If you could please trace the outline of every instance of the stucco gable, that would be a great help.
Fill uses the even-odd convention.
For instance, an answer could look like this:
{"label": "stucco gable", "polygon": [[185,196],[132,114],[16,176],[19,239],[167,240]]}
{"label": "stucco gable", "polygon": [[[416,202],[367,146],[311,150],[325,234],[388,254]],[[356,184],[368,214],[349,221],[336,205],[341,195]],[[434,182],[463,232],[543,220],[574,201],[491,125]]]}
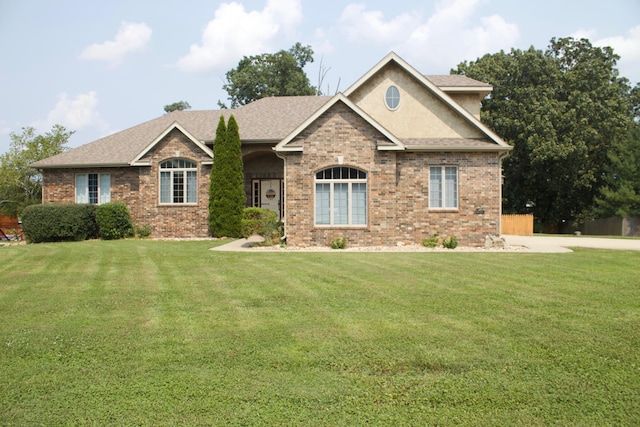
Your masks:
{"label": "stucco gable", "polygon": [[[509,150],[510,146],[484,125],[477,117],[455,101],[452,97],[394,53],[390,53],[361,78],[344,92],[345,96],[378,123],[401,140],[414,139],[488,139],[500,149]],[[385,101],[386,90],[393,85],[400,91],[400,102],[397,109],[392,110],[387,107]],[[482,86],[485,91],[491,86]]]}

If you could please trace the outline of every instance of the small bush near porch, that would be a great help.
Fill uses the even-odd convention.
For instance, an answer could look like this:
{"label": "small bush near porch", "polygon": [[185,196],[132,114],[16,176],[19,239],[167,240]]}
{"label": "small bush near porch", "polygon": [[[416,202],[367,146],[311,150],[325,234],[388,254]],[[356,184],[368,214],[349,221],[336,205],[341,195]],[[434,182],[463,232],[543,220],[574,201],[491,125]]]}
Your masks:
{"label": "small bush near porch", "polygon": [[638,425],[640,421],[640,290],[637,252],[582,250],[566,254],[479,253],[230,253],[207,251],[213,241],[171,242],[128,240],[29,245],[0,248],[0,361],[0,425],[345,425]]}

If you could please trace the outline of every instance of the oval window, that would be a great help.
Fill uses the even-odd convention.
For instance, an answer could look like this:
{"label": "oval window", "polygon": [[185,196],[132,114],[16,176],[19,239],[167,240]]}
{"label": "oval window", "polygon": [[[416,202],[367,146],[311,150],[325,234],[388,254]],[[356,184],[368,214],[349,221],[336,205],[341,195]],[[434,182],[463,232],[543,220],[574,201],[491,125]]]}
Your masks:
{"label": "oval window", "polygon": [[385,97],[386,104],[389,109],[393,110],[397,109],[399,104],[400,98],[400,94],[398,88],[394,86],[391,86],[387,89]]}

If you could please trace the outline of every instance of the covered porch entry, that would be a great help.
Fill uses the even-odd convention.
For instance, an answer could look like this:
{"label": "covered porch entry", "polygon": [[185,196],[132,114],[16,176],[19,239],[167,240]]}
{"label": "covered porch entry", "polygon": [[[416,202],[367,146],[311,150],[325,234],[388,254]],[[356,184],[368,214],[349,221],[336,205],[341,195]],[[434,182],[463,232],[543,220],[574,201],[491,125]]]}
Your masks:
{"label": "covered porch entry", "polygon": [[247,207],[259,207],[269,209],[278,213],[278,220],[282,219],[284,214],[284,161],[276,156],[270,147],[257,147],[252,150],[245,150],[243,146],[244,182]]}

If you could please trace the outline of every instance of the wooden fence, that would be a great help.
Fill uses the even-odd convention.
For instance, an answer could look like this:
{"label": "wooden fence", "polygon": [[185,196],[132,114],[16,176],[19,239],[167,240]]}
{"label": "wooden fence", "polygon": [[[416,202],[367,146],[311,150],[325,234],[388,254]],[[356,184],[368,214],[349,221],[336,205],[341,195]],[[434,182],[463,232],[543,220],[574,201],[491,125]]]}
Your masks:
{"label": "wooden fence", "polygon": [[4,240],[10,237],[14,237],[18,236],[22,237],[22,229],[20,224],[17,218],[11,218],[4,215],[0,213],[0,240]]}
{"label": "wooden fence", "polygon": [[505,215],[502,215],[501,233],[509,235],[533,235],[534,225],[534,217],[530,214],[509,214]]}

